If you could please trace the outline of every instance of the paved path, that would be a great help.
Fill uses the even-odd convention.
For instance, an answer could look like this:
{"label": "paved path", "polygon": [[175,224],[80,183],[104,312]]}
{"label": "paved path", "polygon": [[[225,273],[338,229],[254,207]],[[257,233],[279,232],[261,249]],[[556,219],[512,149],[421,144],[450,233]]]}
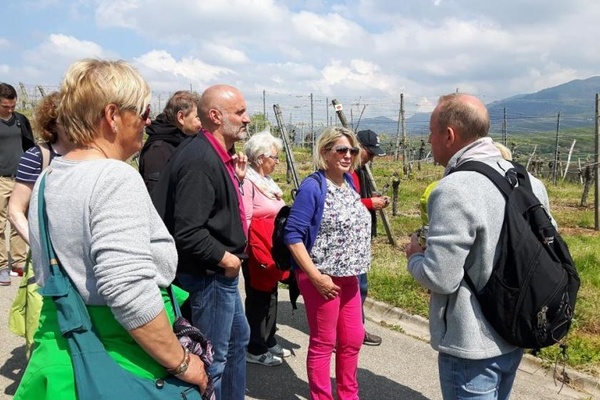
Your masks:
{"label": "paved path", "polygon": [[[358,376],[361,400],[403,399],[412,400],[441,399],[437,377],[436,354],[426,342],[407,335],[396,330],[386,328],[368,320],[367,325],[368,330],[383,337],[383,344],[378,347],[364,347],[361,351]],[[280,290],[279,332],[280,343],[294,352],[283,365],[271,368],[252,364],[248,365],[247,399],[264,400],[308,399],[307,381],[305,367],[306,349],[308,341],[306,321],[302,299],[299,299],[298,310],[292,313],[286,290]],[[9,332],[7,326],[7,313],[18,286],[18,277],[10,287],[0,287],[0,381],[0,399],[12,399],[23,371],[25,362],[24,351],[24,339],[18,337]],[[558,394],[558,389],[539,367],[528,366],[520,369],[512,398],[532,400],[549,399],[591,399],[592,397],[566,387]]]}

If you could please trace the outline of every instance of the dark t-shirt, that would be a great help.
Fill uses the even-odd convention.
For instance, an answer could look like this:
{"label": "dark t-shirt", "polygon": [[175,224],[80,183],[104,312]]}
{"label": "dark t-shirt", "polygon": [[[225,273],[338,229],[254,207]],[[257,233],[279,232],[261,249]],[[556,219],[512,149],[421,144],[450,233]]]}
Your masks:
{"label": "dark t-shirt", "polygon": [[14,115],[7,121],[0,119],[0,176],[15,176],[18,168],[20,158],[23,153],[22,144],[22,134],[20,125],[17,121],[16,117]]}

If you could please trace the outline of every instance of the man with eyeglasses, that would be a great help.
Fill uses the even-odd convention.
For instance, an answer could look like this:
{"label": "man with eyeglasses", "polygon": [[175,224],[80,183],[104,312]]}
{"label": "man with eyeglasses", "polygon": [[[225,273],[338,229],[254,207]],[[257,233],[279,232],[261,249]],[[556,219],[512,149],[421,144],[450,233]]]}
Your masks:
{"label": "man with eyeglasses", "polygon": [[[7,217],[8,204],[13,188],[20,158],[24,151],[34,146],[31,126],[27,118],[23,115],[14,111],[17,103],[17,93],[13,86],[6,83],[0,83],[0,286],[7,286],[11,284],[9,258],[12,262],[12,266],[15,271],[24,266],[26,255],[26,244],[18,235],[15,229],[11,229]],[[5,229],[10,228],[10,253],[7,249],[5,238]]]}
{"label": "man with eyeglasses", "polygon": [[[361,197],[361,201],[370,212],[372,221],[371,228],[372,237],[376,236],[376,211],[388,206],[389,202],[389,198],[385,196],[380,196],[373,193],[373,189],[367,176],[366,165],[370,162],[377,156],[385,156],[385,153],[381,147],[377,134],[371,130],[363,130],[356,133],[360,144],[360,148],[361,166],[352,173],[354,184]],[[361,300],[364,305],[368,292],[368,279],[366,273],[358,276],[360,288]],[[382,342],[382,338],[374,334],[370,333],[365,330],[365,336],[363,344],[373,346],[379,346]],[[365,319],[363,309],[363,324]]]}

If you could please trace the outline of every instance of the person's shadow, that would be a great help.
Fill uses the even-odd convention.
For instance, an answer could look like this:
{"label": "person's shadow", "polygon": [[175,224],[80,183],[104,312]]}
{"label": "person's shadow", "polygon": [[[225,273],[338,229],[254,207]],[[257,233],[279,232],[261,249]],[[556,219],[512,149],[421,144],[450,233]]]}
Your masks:
{"label": "person's shadow", "polygon": [[[309,397],[308,386],[306,381],[298,377],[292,368],[288,363],[292,357],[296,357],[295,350],[307,345],[303,343],[294,343],[284,337],[277,335],[277,342],[284,348],[292,350],[292,356],[285,359],[284,363],[280,366],[274,367],[268,367],[247,363],[247,373],[246,394],[256,399],[275,400],[306,399]],[[290,301],[278,301],[278,308],[277,325],[281,326],[286,325],[307,334],[308,330],[305,314],[304,305],[299,303],[297,310],[292,310]]]}
{"label": "person's shadow", "polygon": [[[298,377],[288,362],[284,361],[281,366],[273,367],[266,367],[254,364],[247,364],[247,382],[246,393],[254,399],[274,400],[309,399],[308,382]],[[361,400],[399,399],[413,400],[429,400],[425,396],[409,387],[400,384],[363,368],[358,369],[359,393]],[[304,304],[298,303],[298,309],[292,312],[291,304],[287,301],[279,301],[277,325],[285,325],[308,335],[308,326],[306,321]],[[284,347],[293,351],[307,345],[309,343],[294,343],[278,335],[278,343]],[[334,379],[331,387],[336,387]]]}
{"label": "person's shadow", "polygon": [[12,396],[15,394],[23,375],[27,363],[26,354],[25,356],[26,349],[25,345],[23,345],[14,349],[13,350],[10,357],[0,368],[0,374],[12,381],[5,389],[4,394]]}
{"label": "person's shadow", "polygon": [[402,399],[403,400],[429,400],[429,398],[407,386],[398,383],[386,377],[375,374],[368,370],[360,367],[358,371],[359,394],[360,400]]}

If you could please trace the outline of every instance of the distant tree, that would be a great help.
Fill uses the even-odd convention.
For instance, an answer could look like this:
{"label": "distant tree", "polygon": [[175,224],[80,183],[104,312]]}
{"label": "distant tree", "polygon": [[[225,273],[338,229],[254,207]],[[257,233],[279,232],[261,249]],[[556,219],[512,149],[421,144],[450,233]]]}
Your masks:
{"label": "distant tree", "polygon": [[264,131],[266,129],[270,127],[270,123],[269,122],[263,113],[256,113],[251,116],[251,122],[249,126],[249,131],[250,135],[252,135],[258,132]]}

